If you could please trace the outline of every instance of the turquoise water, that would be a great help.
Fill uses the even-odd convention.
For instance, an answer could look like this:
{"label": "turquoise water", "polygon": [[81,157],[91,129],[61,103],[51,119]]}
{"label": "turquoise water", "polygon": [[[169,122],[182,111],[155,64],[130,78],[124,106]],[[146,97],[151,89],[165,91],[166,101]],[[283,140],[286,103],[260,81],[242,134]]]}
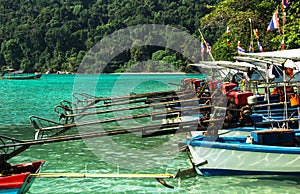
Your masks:
{"label": "turquoise water", "polygon": [[[174,174],[180,169],[190,168],[190,163],[185,153],[176,153],[177,143],[185,138],[186,134],[147,138],[140,138],[139,134],[126,134],[112,137],[108,139],[95,138],[88,141],[79,140],[34,146],[10,160],[11,164],[43,159],[47,161],[41,172],[69,172],[92,173],[169,173]],[[113,75],[105,74],[100,76],[96,75],[43,75],[40,80],[0,80],[0,126],[1,134],[10,136],[20,139],[33,139],[34,130],[29,121],[29,116],[34,115],[58,121],[58,115],[52,110],[62,100],[72,100],[72,92],[83,91],[96,96],[125,95],[133,92],[138,93],[176,89],[177,87],[171,83],[178,83],[186,75]],[[148,193],[278,193],[300,193],[300,177],[256,176],[222,177],[198,177],[186,179],[165,180],[176,189],[165,188],[153,179],[130,179],[118,178],[89,179],[55,178],[37,178],[29,192],[34,194],[47,193]]]}

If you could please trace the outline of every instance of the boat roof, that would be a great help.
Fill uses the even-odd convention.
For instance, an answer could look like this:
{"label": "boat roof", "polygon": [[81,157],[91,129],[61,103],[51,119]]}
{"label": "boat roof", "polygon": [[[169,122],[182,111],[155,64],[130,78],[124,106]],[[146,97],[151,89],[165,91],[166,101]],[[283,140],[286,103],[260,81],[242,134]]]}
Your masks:
{"label": "boat roof", "polygon": [[293,68],[298,66],[298,64],[297,64],[300,59],[300,49],[291,49],[289,50],[277,51],[258,53],[244,53],[239,56],[234,57],[237,61],[246,62],[259,66],[262,68],[266,68],[269,65],[275,65],[280,66],[289,67]]}
{"label": "boat roof", "polygon": [[258,67],[255,65],[248,62],[243,61],[239,62],[239,61],[234,62],[228,61],[203,61],[202,63],[196,64],[190,64],[193,66],[197,66],[201,68],[221,69],[227,68],[232,69],[243,71],[247,71],[248,68],[257,68],[260,70],[264,71],[264,68]]}
{"label": "boat roof", "polygon": [[290,50],[275,51],[259,53],[243,53],[242,55],[254,57],[275,58],[280,59],[289,59],[300,60],[300,49],[288,49]]}
{"label": "boat roof", "polygon": [[224,67],[221,67],[216,65],[210,66],[212,65],[206,64],[204,61],[203,63],[191,64],[189,65],[194,66],[196,66],[201,68],[214,69],[224,69]]}

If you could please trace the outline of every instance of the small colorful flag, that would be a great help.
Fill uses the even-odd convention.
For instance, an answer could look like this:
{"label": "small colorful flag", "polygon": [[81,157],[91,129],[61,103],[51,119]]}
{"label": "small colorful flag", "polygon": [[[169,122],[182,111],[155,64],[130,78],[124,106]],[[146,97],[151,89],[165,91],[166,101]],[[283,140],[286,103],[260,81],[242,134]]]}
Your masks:
{"label": "small colorful flag", "polygon": [[253,41],[251,41],[250,44],[249,49],[249,53],[253,53],[254,51],[253,45]]}
{"label": "small colorful flag", "polygon": [[267,33],[268,32],[271,30],[275,29],[279,29],[280,27],[278,15],[278,9],[276,9],[275,13],[273,15],[269,25],[267,29]]}
{"label": "small colorful flag", "polygon": [[254,29],[256,30],[252,30],[254,31],[254,36],[255,34],[256,38],[260,38],[259,37],[258,29]]}
{"label": "small colorful flag", "polygon": [[240,45],[240,41],[238,41],[238,47],[237,45],[238,54],[246,53],[246,52]]}
{"label": "small colorful flag", "polygon": [[231,34],[231,31],[229,26],[227,26],[227,34]]}
{"label": "small colorful flag", "polygon": [[287,0],[282,0],[282,8],[283,10],[289,6],[289,1]]}
{"label": "small colorful flag", "polygon": [[262,52],[260,53],[264,52],[264,50],[259,41],[257,41],[259,52]]}
{"label": "small colorful flag", "polygon": [[281,46],[281,50],[285,50],[285,46],[284,39],[282,39]]}

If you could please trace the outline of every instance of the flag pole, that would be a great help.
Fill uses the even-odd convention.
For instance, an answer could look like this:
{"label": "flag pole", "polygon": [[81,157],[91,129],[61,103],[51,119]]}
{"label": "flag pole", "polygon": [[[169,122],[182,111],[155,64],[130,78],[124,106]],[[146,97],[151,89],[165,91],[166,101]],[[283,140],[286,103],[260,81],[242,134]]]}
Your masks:
{"label": "flag pole", "polygon": [[[198,27],[198,30],[201,36],[201,38],[204,42],[204,43],[207,48],[207,42],[206,42],[202,33],[200,29]],[[213,61],[215,61],[215,60],[211,52],[209,52],[210,55]]]}
{"label": "flag pole", "polygon": [[250,38],[251,36],[250,47],[252,44],[252,51],[254,54],[254,50],[253,39],[253,35],[252,37],[253,29],[252,22],[251,18],[249,18],[250,26]]}
{"label": "flag pole", "polygon": [[280,35],[282,38],[282,33],[280,27],[281,27],[279,21],[279,17],[278,19],[279,15],[279,10],[278,12],[279,8],[278,5],[276,11],[277,9],[277,18],[278,22],[277,20],[279,26],[278,29]]}
{"label": "flag pole", "polygon": [[285,48],[285,41],[284,43],[285,35],[285,30],[286,16],[286,12],[284,7],[283,10],[283,19],[282,24],[283,22],[282,27],[282,39],[281,46],[281,50],[284,50]]}
{"label": "flag pole", "polygon": [[252,21],[250,17],[249,19],[250,25],[250,30],[251,34],[250,32],[251,40],[252,42],[253,40],[252,34],[253,32]]}

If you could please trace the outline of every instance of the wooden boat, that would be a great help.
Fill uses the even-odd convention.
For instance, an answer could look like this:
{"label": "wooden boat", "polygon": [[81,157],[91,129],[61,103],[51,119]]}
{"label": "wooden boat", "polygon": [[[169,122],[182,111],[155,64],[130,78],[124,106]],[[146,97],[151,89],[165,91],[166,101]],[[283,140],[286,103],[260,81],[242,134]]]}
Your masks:
{"label": "wooden boat", "polygon": [[298,131],[283,129],[278,130],[271,130],[253,131],[250,136],[233,136],[213,137],[201,135],[186,140],[186,144],[188,145],[194,166],[198,174],[207,176],[218,175],[299,175],[300,173],[300,157],[299,159],[300,149],[298,139],[300,135]]}
{"label": "wooden boat", "polygon": [[7,70],[3,71],[0,78],[2,79],[17,80],[25,80],[36,79],[40,79],[42,75],[43,74],[38,73],[32,74],[27,73],[23,73],[23,71],[19,70],[20,71],[16,71],[12,69]]}
{"label": "wooden boat", "polygon": [[15,194],[21,194],[25,193],[29,190],[35,179],[36,178],[29,175],[39,173],[40,170],[42,166],[45,162],[44,160],[40,160],[40,161],[31,162],[29,163],[25,163],[9,166],[9,169],[1,169],[2,173],[0,177],[0,193]]}

